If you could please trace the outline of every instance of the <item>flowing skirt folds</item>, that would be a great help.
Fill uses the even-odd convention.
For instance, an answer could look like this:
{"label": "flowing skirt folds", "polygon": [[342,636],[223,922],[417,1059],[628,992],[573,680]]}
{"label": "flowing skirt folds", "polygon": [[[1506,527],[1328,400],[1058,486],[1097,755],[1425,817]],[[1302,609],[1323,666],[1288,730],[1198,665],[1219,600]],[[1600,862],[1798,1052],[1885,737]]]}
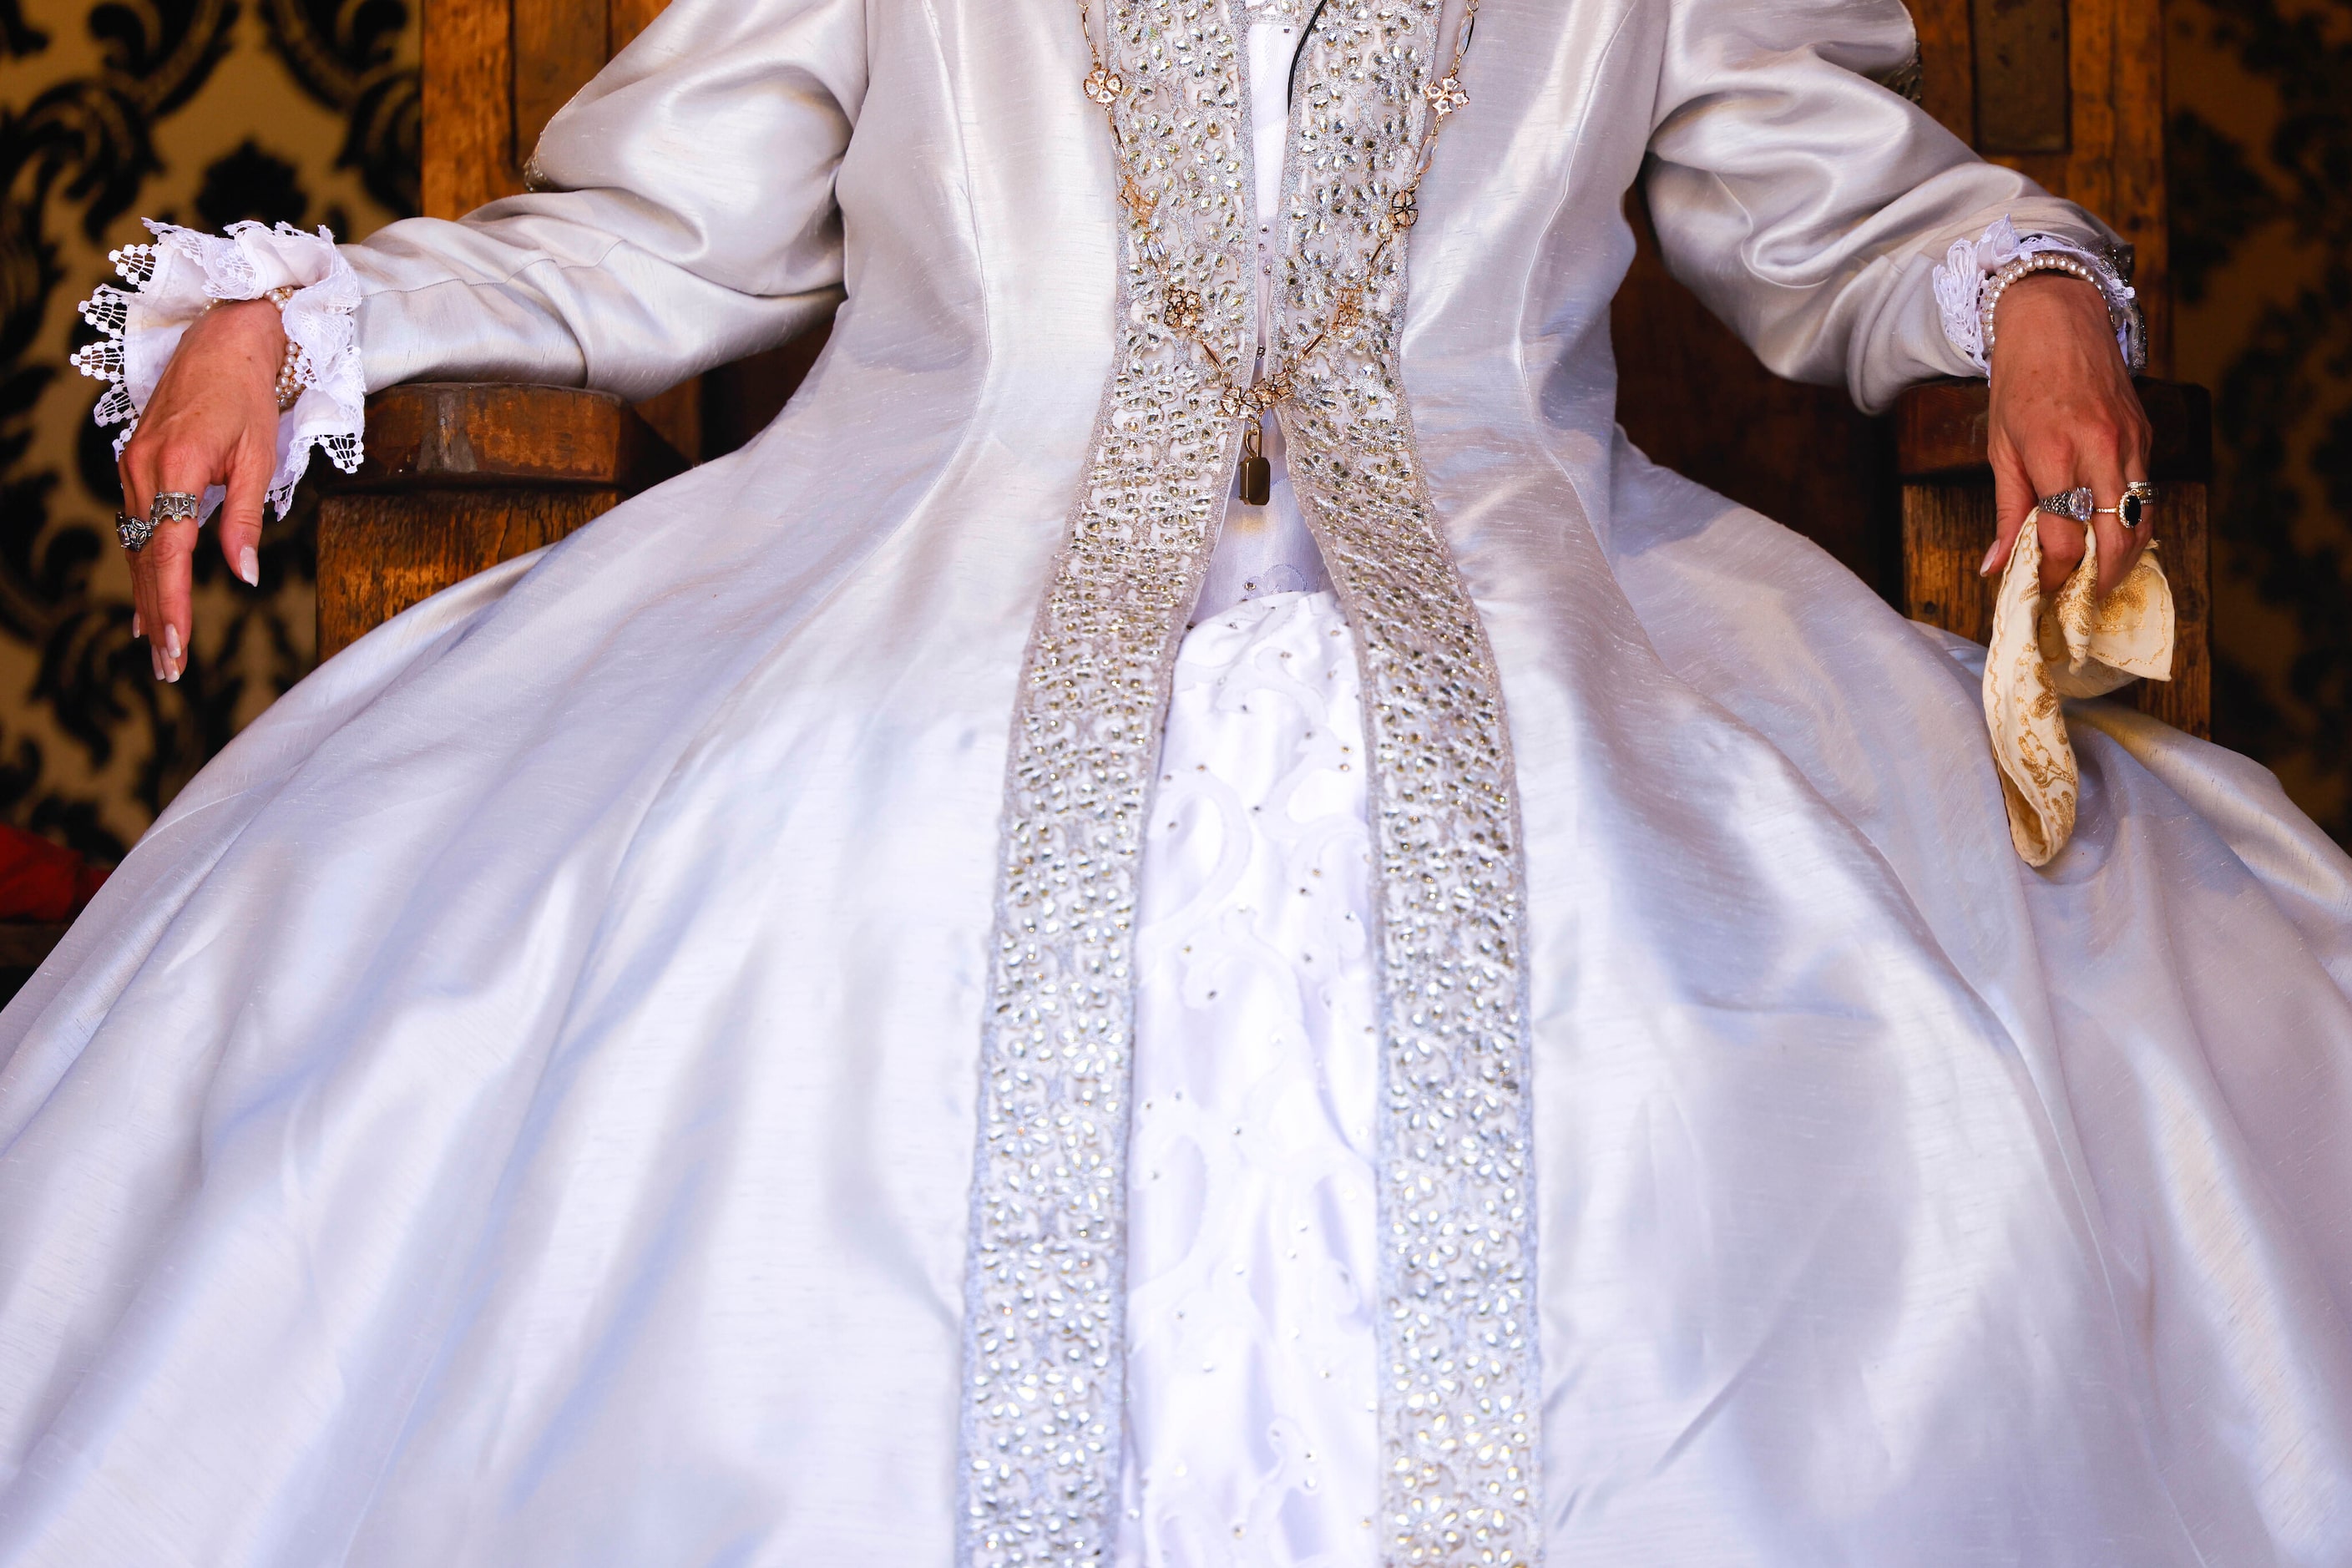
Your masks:
{"label": "flowing skirt folds", "polygon": [[[1025,625],[961,591],[951,531],[792,536],[735,527],[723,463],[430,602],[362,641],[277,705],[183,793],[0,1026],[0,1561],[10,1568],[948,1563],[954,1555],[964,1250],[1005,737]],[[1549,1560],[1559,1564],[2346,1565],[2352,1546],[2352,868],[2252,764],[2104,703],[2071,710],[2084,779],[2077,842],[2041,874],[2011,855],[1966,647],[1907,625],[1794,535],[1624,458],[1609,560],[1643,635],[1588,654],[1559,605],[1490,594],[1526,817]],[[1332,595],[1282,594],[1210,616],[1184,644],[1140,907],[1121,1568],[1370,1568],[1377,1490],[1374,1237],[1377,987],[1353,641]]]}

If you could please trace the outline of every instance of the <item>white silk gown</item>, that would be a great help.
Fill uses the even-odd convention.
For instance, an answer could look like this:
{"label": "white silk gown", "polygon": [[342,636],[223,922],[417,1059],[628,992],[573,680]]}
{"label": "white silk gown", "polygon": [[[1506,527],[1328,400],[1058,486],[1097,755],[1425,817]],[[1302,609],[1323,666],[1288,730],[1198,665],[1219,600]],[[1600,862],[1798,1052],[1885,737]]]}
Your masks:
{"label": "white silk gown", "polygon": [[[1394,191],[1443,21],[1434,0],[1325,8],[1276,106],[1264,79],[1285,18],[1156,0],[1096,9],[1170,273],[1136,266],[1074,8],[1064,0],[679,0],[549,128],[530,195],[348,247],[366,382],[499,376],[647,392],[788,335],[838,291],[847,300],[811,383],[761,438],[366,637],[280,700],[180,795],[0,1025],[0,1564],[26,1565],[1150,1564],[2328,1565],[2352,1563],[2352,866],[2252,763],[2106,703],[2071,710],[2084,781],[2075,840],[2038,872],[2011,850],[1968,646],[1908,625],[1804,540],[1644,461],[1616,431],[1606,306],[1632,249],[1621,201],[1641,177],[1674,267],[1776,367],[1882,405],[1910,381],[1966,372],[1928,283],[1937,258],[2002,219],[2096,247],[2095,220],[1987,165],[1874,82],[1913,47],[1893,0],[1489,0],[1407,244],[1371,266],[1360,241]],[[1363,325],[1304,362],[1267,514],[1229,508],[1234,430],[1165,321],[1181,286],[1226,350],[1302,344],[1352,286]]]}

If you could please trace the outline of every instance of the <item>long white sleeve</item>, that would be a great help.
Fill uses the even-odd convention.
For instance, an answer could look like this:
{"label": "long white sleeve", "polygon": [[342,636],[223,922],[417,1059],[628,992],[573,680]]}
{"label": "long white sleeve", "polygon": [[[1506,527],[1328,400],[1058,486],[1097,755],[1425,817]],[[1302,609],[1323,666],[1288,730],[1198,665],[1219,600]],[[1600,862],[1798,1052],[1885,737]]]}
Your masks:
{"label": "long white sleeve", "polygon": [[1984,162],[1922,110],[1869,79],[1898,69],[1916,49],[1911,20],[1899,0],[1807,0],[1763,5],[1748,0],[1677,0],[1662,71],[1647,183],[1650,207],[1670,268],[1744,338],[1771,370],[1795,380],[1844,384],[1864,410],[1882,408],[1905,386],[1928,377],[1981,373],[1945,332],[1932,274],[1956,242],[1978,243],[2005,217],[2021,232],[2053,235],[2098,255],[2116,237],[2100,221],[2012,171]]}
{"label": "long white sleeve", "polygon": [[457,222],[420,219],[394,224],[346,252],[363,289],[357,330],[369,388],[424,378],[517,380],[588,385],[631,396],[648,395],[699,371],[787,340],[828,304],[843,281],[842,230],[833,181],[866,87],[866,8],[853,0],[677,0],[552,120],[530,161],[533,193],[493,203]]}

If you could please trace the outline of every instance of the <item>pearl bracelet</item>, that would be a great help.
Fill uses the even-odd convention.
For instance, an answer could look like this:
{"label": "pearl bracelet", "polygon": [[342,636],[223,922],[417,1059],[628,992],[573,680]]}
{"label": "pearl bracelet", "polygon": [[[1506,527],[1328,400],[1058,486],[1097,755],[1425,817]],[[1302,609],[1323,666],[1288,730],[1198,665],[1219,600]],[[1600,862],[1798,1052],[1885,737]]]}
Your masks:
{"label": "pearl bracelet", "polygon": [[[289,335],[275,383],[275,394],[278,409],[282,413],[291,408],[308,384],[307,365],[300,348]],[[286,303],[299,289],[299,285],[286,285],[269,290],[265,297],[278,306],[282,314]]]}
{"label": "pearl bracelet", "polygon": [[1983,290],[1980,326],[1985,361],[1989,366],[1995,344],[1995,313],[2000,299],[2011,285],[2032,273],[2048,271],[2063,272],[2085,281],[2097,290],[2107,308],[2111,326],[2120,331],[2123,327],[2100,278],[2084,262],[2060,252],[2040,251],[2019,257],[2005,264],[1988,279]]}

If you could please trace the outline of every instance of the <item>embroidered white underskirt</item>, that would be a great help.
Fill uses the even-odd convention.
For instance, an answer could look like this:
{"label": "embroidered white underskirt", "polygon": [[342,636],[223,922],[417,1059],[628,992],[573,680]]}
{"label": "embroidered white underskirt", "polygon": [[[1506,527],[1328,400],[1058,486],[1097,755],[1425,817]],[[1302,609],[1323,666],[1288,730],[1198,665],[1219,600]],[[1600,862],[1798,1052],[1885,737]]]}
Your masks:
{"label": "embroidered white underskirt", "polygon": [[[1127,1403],[1118,1568],[1366,1568],[1374,1562],[1378,1478],[1373,1299],[1376,1195],[1371,1157],[1378,1074],[1376,971],[1367,944],[1370,858],[1355,648],[1288,482],[1279,425],[1265,422],[1273,489],[1264,508],[1232,500],[1176,669],[1159,789],[1142,857],[1129,1206]],[[1263,313],[1297,18],[1272,14],[1248,28]]]}
{"label": "embroidered white underskirt", "polygon": [[1129,1209],[1128,1410],[1119,1568],[1370,1564],[1378,1477],[1373,1309],[1377,984],[1367,937],[1370,855],[1355,652],[1331,594],[1260,596],[1200,623],[1180,651],[1157,799],[1143,853]]}

